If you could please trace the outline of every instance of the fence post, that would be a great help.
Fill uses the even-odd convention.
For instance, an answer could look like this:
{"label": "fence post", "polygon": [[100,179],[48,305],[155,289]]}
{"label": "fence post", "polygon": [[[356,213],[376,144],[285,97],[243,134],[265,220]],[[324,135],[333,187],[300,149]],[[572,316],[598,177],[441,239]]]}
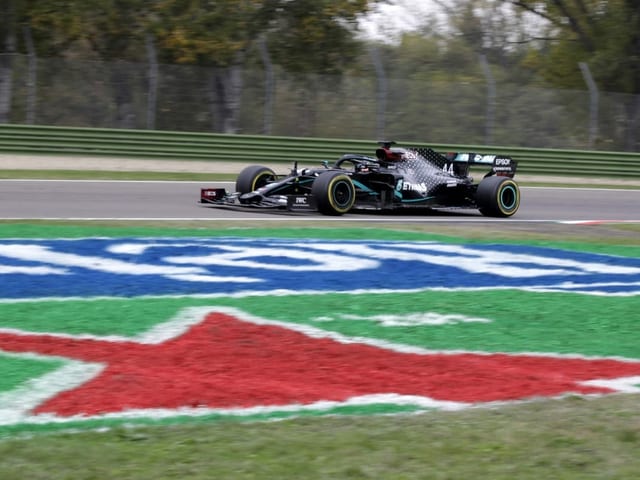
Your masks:
{"label": "fence post", "polygon": [[382,63],[379,52],[376,46],[372,45],[369,50],[372,61],[374,65],[377,79],[377,93],[376,136],[377,140],[385,140],[386,120],[386,101],[388,93],[388,87],[387,80],[383,64]]}
{"label": "fence post", "polygon": [[272,134],[273,103],[274,77],[273,66],[266,43],[266,40],[263,36],[258,42],[258,48],[265,70],[265,96],[263,132],[266,136]]}
{"label": "fence post", "polygon": [[579,66],[586,84],[587,84],[590,95],[590,119],[588,143],[589,148],[593,148],[596,139],[598,134],[598,115],[599,93],[595,82],[588,66],[585,62],[580,62]]}
{"label": "fence post", "polygon": [[485,136],[485,145],[490,145],[493,141],[492,137],[495,121],[496,88],[496,83],[485,55],[480,53],[479,58],[480,62],[487,84],[487,98],[486,113]]}
{"label": "fence post", "polygon": [[147,114],[146,123],[147,129],[151,130],[155,129],[157,102],[158,74],[158,64],[156,51],[152,34],[147,34],[145,40],[149,67],[148,72],[148,84],[147,107]]}
{"label": "fence post", "polygon": [[27,90],[26,123],[31,125],[35,123],[37,92],[37,57],[34,46],[30,26],[23,26],[23,34],[28,56],[28,65],[27,80],[26,84]]}
{"label": "fence post", "polygon": [[14,59],[16,43],[15,32],[13,27],[15,20],[15,7],[13,2],[5,3],[0,10],[4,17],[2,20],[7,25],[4,38],[0,38],[0,45],[3,44],[4,54],[0,48],[0,123],[8,123],[10,119],[12,101],[14,65]]}

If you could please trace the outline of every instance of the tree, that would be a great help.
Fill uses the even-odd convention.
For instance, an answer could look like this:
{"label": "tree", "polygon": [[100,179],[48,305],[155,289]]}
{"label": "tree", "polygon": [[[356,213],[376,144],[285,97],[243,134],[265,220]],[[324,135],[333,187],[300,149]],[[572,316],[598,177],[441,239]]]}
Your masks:
{"label": "tree", "polygon": [[16,6],[14,0],[4,0],[0,7],[0,15],[3,20],[0,24],[0,123],[8,123],[11,107],[13,72],[13,58],[16,47]]}
{"label": "tree", "polygon": [[210,67],[214,130],[229,133],[236,133],[242,86],[242,69],[248,50],[257,42],[265,40],[274,62],[295,73],[337,73],[352,56],[357,45],[353,39],[353,25],[358,14],[366,12],[370,4],[379,0],[221,0],[214,2],[202,0],[166,0],[155,5],[153,31],[159,42],[162,59],[171,63],[194,64]]}
{"label": "tree", "polygon": [[293,89],[298,91],[298,105],[300,112],[298,123],[305,135],[311,135],[315,128],[320,100],[318,94],[328,77],[333,84],[340,79],[341,74],[355,59],[360,50],[361,44],[355,40],[354,34],[358,15],[366,12],[375,1],[357,0],[277,0],[272,2],[266,17],[267,21],[266,40],[275,63],[291,74]]}
{"label": "tree", "polygon": [[505,2],[545,20],[548,26],[548,39],[542,48],[532,52],[529,63],[535,67],[554,85],[567,88],[585,88],[577,63],[582,62],[588,64],[599,88],[606,91],[634,94],[636,101],[624,103],[627,128],[626,149],[633,150],[638,149],[638,132],[640,125],[640,0],[610,0],[606,2],[594,0],[547,0],[543,1],[527,0]]}
{"label": "tree", "polygon": [[31,27],[39,53],[44,56],[69,57],[99,60],[110,63],[106,73],[111,89],[109,96],[115,106],[115,123],[120,127],[134,128],[136,124],[133,102],[131,68],[124,62],[144,58],[144,37],[148,20],[145,0],[71,0],[67,1],[51,0],[30,0],[23,21]]}
{"label": "tree", "polygon": [[338,74],[352,60],[359,51],[357,42],[354,37],[355,24],[359,15],[365,13],[377,0],[370,1],[364,0],[278,0],[264,3],[270,7],[265,11],[268,30],[268,42],[275,62],[292,72],[303,73]]}
{"label": "tree", "polygon": [[151,25],[151,29],[158,40],[160,59],[164,62],[208,67],[212,110],[213,130],[227,133],[236,133],[242,87],[242,67],[249,44],[258,36],[260,15],[263,6],[262,2],[245,0],[241,1],[226,0],[213,2],[202,0],[167,0],[163,2],[156,2],[152,9],[154,20]]}

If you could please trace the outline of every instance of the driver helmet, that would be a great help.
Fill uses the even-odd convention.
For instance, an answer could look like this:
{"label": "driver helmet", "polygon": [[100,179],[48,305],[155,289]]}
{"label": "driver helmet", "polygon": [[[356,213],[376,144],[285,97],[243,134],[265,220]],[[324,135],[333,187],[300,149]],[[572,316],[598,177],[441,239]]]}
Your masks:
{"label": "driver helmet", "polygon": [[390,141],[384,141],[379,143],[381,147],[376,150],[376,158],[381,161],[397,161],[401,160],[404,156],[405,150],[400,148],[393,148],[392,146],[396,144],[396,142]]}

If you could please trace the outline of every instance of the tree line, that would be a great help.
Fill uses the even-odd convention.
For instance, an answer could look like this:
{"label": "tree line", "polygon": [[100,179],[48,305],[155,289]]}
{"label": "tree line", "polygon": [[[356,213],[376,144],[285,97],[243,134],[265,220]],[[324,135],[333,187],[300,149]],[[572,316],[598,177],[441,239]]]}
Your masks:
{"label": "tree line", "polygon": [[[521,112],[534,112],[541,137],[545,131],[561,130],[570,138],[576,126],[536,107],[536,98],[550,90],[584,91],[590,80],[597,93],[615,94],[623,99],[609,104],[600,100],[596,114],[616,117],[616,127],[605,122],[597,132],[596,148],[640,149],[640,0],[557,0],[535,1],[480,0],[435,0],[446,12],[446,26],[427,16],[419,30],[398,34],[394,41],[379,42],[357,35],[358,19],[386,0],[1,0],[0,11],[0,123],[11,122],[18,108],[30,112],[29,105],[18,105],[15,96],[17,71],[34,90],[41,81],[36,75],[35,59],[109,63],[106,80],[115,87],[110,94],[118,126],[131,128],[135,99],[125,79],[130,64],[145,64],[146,96],[157,95],[157,66],[180,65],[196,68],[207,77],[207,102],[212,110],[210,130],[229,133],[239,132],[243,116],[242,99],[252,87],[246,83],[254,68],[261,71],[260,83],[267,84],[276,74],[290,79],[286,96],[301,88],[302,121],[332,121],[322,118],[322,92],[331,89],[324,81],[346,91],[346,97],[356,99],[364,81],[378,107],[366,113],[378,117],[378,129],[421,128],[448,142],[446,114],[430,125],[424,109],[445,110],[451,96],[470,96],[466,116],[483,124],[483,131],[472,134],[479,143],[490,141],[506,144],[519,141],[501,136],[501,124],[515,121],[516,114],[505,117],[500,103],[492,103],[492,93],[485,90],[489,81],[498,86],[498,97]],[[34,59],[34,66],[18,66],[15,59]],[[585,107],[568,101],[567,112],[577,112]],[[163,128],[149,119],[147,128]],[[267,94],[260,102],[274,102]],[[403,102],[401,112],[391,107]],[[388,113],[380,112],[379,105],[385,105]]]}

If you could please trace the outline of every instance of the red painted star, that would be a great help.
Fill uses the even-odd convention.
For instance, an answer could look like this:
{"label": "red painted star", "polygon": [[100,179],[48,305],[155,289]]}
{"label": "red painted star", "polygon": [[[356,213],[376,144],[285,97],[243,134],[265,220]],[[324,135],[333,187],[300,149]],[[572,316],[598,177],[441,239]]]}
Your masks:
{"label": "red painted star", "polygon": [[58,394],[36,407],[32,413],[53,413],[64,416],[113,413],[136,409],[195,407],[223,408],[309,404],[325,400],[341,402],[354,397],[375,394],[395,394],[425,397],[437,400],[469,403],[514,400],[540,396],[556,396],[567,393],[588,394],[613,392],[609,388],[581,383],[590,380],[640,376],[640,362],[628,362],[609,359],[582,359],[500,354],[452,354],[408,353],[374,345],[341,342],[331,338],[319,338],[278,325],[253,323],[225,313],[215,311],[177,337],[155,344],[144,344],[134,341],[111,341],[95,339],[63,338],[48,335],[0,333],[0,349],[9,352],[31,352],[105,364],[105,368],[92,379],[77,387]]}

